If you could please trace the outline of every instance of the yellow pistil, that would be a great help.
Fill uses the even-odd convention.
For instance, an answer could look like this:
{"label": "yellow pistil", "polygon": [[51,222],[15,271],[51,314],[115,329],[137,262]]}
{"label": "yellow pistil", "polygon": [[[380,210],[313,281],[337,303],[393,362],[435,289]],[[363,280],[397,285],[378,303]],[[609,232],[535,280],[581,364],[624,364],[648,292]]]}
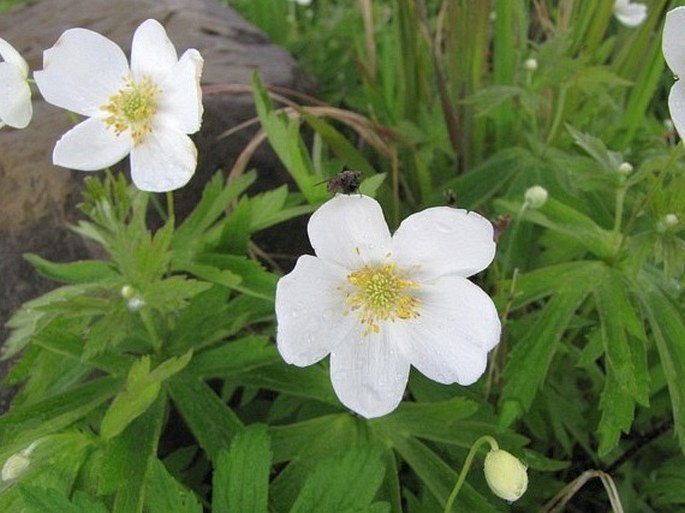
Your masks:
{"label": "yellow pistil", "polygon": [[157,110],[157,98],[161,90],[153,84],[149,77],[145,76],[141,81],[136,82],[130,77],[126,78],[124,87],[111,97],[108,103],[100,108],[108,113],[104,120],[105,124],[111,127],[118,135],[129,129],[135,145],[139,145],[152,130],[152,119]]}
{"label": "yellow pistil", "polygon": [[381,266],[373,267],[366,266],[348,275],[346,280],[354,287],[346,290],[346,301],[352,311],[356,311],[362,324],[366,326],[365,334],[380,332],[380,321],[417,318],[420,314],[418,308],[420,300],[409,294],[409,289],[418,289],[419,285],[415,282],[404,277],[396,269],[395,264],[386,264]]}

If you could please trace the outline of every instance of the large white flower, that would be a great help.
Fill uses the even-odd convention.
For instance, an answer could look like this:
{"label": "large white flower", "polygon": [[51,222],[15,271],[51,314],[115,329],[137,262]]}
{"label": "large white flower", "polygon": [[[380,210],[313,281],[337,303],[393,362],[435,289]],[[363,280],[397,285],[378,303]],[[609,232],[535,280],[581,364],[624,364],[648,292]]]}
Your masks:
{"label": "large white flower", "polygon": [[630,27],[636,27],[643,23],[647,16],[647,5],[640,3],[633,3],[629,0],[615,0],[614,7],[614,15],[623,25]]}
{"label": "large white flower", "polygon": [[23,128],[28,125],[32,116],[31,92],[27,81],[29,69],[28,65],[19,53],[4,39],[0,38],[0,56],[4,62],[0,62],[0,128],[7,125],[17,128]]}
{"label": "large white flower", "polygon": [[493,303],[486,293],[465,278],[486,268],[495,256],[492,223],[475,213],[446,207],[431,208],[409,216],[391,236],[379,204],[370,197],[355,195],[338,195],[323,205],[310,217],[308,235],[317,256],[304,255],[299,258],[293,271],[279,280],[276,293],[277,344],[284,361],[299,366],[311,365],[330,353],[330,373],[334,390],[343,404],[367,418],[382,416],[394,410],[402,399],[411,364],[428,377],[440,383],[473,384],[486,369],[487,353],[499,342],[500,322]]}
{"label": "large white flower", "polygon": [[108,38],[87,29],[77,28],[65,31],[53,47],[44,52],[44,69],[33,74],[44,98],[50,103],[88,117],[68,132],[56,143],[52,159],[56,165],[86,171],[102,169],[116,163],[130,153],[132,180],[139,189],[158,192],[176,189],[186,184],[193,174],[197,163],[197,150],[188,135],[199,130],[203,113],[200,82],[203,60],[197,50],[189,49],[179,58],[164,29],[157,21],[149,19],[139,26],[133,37],[130,69],[123,51]]}
{"label": "large white flower", "polygon": [[667,13],[663,31],[662,44],[662,49],[666,62],[674,74],[681,78],[673,84],[669,95],[668,102],[672,121],[681,138],[685,138],[685,84],[683,80],[685,76],[685,7],[678,7]]}

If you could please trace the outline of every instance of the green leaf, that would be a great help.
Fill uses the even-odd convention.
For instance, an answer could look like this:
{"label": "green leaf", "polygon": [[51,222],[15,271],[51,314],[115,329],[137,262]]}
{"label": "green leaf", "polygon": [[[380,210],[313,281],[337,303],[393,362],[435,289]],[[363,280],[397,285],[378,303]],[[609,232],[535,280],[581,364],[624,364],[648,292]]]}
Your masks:
{"label": "green leaf", "polygon": [[248,512],[266,512],[268,508],[268,497],[269,477],[272,455],[269,436],[266,426],[261,424],[253,424],[237,433],[231,443],[230,451],[222,450],[219,454],[213,477],[212,513],[227,513],[243,511]]}
{"label": "green leaf", "polygon": [[32,486],[22,485],[20,489],[25,504],[28,509],[21,510],[33,513],[109,513],[108,508],[104,504],[93,497],[81,491],[76,491],[72,501],[64,494],[67,492],[61,492],[55,489],[49,489]]}
{"label": "green leaf", "polygon": [[101,434],[104,439],[109,439],[118,435],[135,419],[146,411],[159,395],[162,382],[182,370],[188,363],[192,356],[192,350],[180,357],[173,357],[162,363],[152,371],[150,371],[150,356],[144,356],[134,362],[131,367],[123,389],[115,398],[105,414],[101,424]]}
{"label": "green leaf", "polygon": [[381,457],[382,453],[379,447],[368,444],[349,448],[342,457],[332,457],[321,461],[309,477],[289,513],[318,513],[324,511],[355,511],[369,506],[380,486],[383,481],[385,470]]}
{"label": "green leaf", "polygon": [[385,180],[387,173],[378,173],[376,174],[364,179],[360,185],[359,189],[359,193],[365,195],[372,197],[376,197],[376,192]]}
{"label": "green leaf", "polygon": [[280,361],[280,357],[274,345],[268,337],[259,335],[251,335],[227,342],[218,347],[207,350],[197,354],[187,368],[187,372],[203,379],[219,378],[238,373],[243,373],[257,367],[274,364]]}
{"label": "green leaf", "polygon": [[195,494],[187,489],[172,477],[162,462],[158,460],[154,460],[151,475],[148,484],[145,497],[145,509],[146,513],[202,513],[203,509]]}
{"label": "green leaf", "polygon": [[26,260],[31,263],[41,275],[53,280],[69,283],[84,283],[98,281],[117,276],[118,275],[109,262],[97,260],[89,260],[66,263],[57,263],[46,260],[35,254],[27,253],[23,255]]}
{"label": "green leaf", "polygon": [[84,417],[96,408],[115,395],[121,384],[120,380],[112,378],[101,378],[89,382],[70,391],[26,406],[13,409],[0,418],[0,438],[3,444],[16,443],[29,443],[40,437],[57,431],[73,424]]}
{"label": "green leaf", "polygon": [[654,283],[652,275],[641,275],[634,291],[639,295],[642,306],[651,327],[651,333],[655,341],[661,364],[668,387],[673,413],[675,431],[678,437],[681,450],[685,453],[685,382],[682,378],[682,372],[685,366],[685,320],[682,310]]}
{"label": "green leaf", "polygon": [[610,171],[616,171],[623,161],[620,153],[609,151],[601,140],[593,136],[579,131],[567,123],[566,128],[573,138],[575,143],[582,148],[597,162],[602,166],[603,170]]}
{"label": "green leaf", "polygon": [[[595,294],[596,304],[600,319],[600,331],[606,356],[612,371],[612,384],[619,386],[644,406],[649,406],[649,379],[644,344],[646,340],[642,332],[641,323],[635,312],[635,308],[629,301],[625,285],[621,276],[617,271],[607,268],[603,277],[597,277],[598,285]],[[637,343],[631,344],[631,333],[640,337]],[[608,400],[604,404],[610,404]]]}
{"label": "green leaf", "polygon": [[595,285],[595,276],[603,270],[603,263],[589,261],[579,268],[557,279],[557,292],[542,309],[535,322],[512,350],[504,372],[505,386],[503,394],[503,405],[501,419],[502,425],[509,425],[531,405],[538,389],[541,387],[546,377],[549,366],[558,348],[559,343],[577,309]]}
{"label": "green leaf", "polygon": [[620,438],[621,432],[629,433],[634,417],[635,404],[633,399],[621,384],[617,380],[612,369],[607,370],[605,384],[600,403],[600,408],[602,412],[598,427],[599,441],[598,453],[600,457],[604,456],[617,446]]}
{"label": "green leaf", "polygon": [[176,406],[199,444],[205,451],[211,461],[216,462],[221,449],[228,449],[232,438],[243,426],[242,422],[228,406],[216,394],[208,385],[199,379],[191,376],[185,371],[168,382],[169,392]]}
{"label": "green leaf", "polygon": [[158,443],[165,417],[165,398],[160,395],[144,413],[131,422],[119,436],[109,440],[102,462],[101,470],[102,476],[100,483],[105,494],[115,492],[113,513],[141,513],[143,509],[147,487],[157,459]]}

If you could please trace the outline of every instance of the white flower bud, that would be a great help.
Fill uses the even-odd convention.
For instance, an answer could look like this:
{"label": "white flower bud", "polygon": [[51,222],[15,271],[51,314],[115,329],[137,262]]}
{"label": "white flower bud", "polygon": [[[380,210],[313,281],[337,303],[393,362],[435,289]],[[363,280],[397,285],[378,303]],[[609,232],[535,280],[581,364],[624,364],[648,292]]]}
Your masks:
{"label": "white flower bud", "polygon": [[632,173],[634,168],[633,167],[629,162],[623,162],[619,165],[618,170],[618,171],[622,176],[627,176]]}
{"label": "white flower bud", "polygon": [[525,204],[529,207],[535,209],[542,207],[546,202],[548,198],[548,193],[546,189],[541,186],[537,185],[527,189],[524,195]]}
{"label": "white flower bud", "polygon": [[528,71],[532,72],[538,69],[538,61],[534,58],[528,58],[524,63],[524,68]]}
{"label": "white flower bud", "polygon": [[668,227],[672,227],[678,224],[679,220],[677,215],[672,213],[668,213],[670,214],[665,215],[664,220],[665,225]]}
{"label": "white flower bud", "polygon": [[663,120],[663,124],[666,130],[671,131],[675,130],[675,126],[673,122],[670,118],[667,118]]}
{"label": "white flower bud", "polygon": [[493,449],[487,454],[484,464],[484,472],[486,480],[492,492],[501,498],[511,502],[518,500],[526,491],[528,484],[527,468],[520,460],[508,452],[500,449]]}
{"label": "white flower bud", "polygon": [[144,300],[139,296],[137,295],[128,300],[127,305],[128,309],[133,312],[140,310],[146,304]]}
{"label": "white flower bud", "polygon": [[28,468],[30,464],[30,460],[26,454],[22,451],[11,456],[5,461],[0,474],[2,481],[9,481],[14,480],[21,476]]}
{"label": "white flower bud", "polygon": [[130,285],[127,284],[122,287],[120,293],[122,297],[123,298],[128,300],[134,297],[136,293],[135,288]]}

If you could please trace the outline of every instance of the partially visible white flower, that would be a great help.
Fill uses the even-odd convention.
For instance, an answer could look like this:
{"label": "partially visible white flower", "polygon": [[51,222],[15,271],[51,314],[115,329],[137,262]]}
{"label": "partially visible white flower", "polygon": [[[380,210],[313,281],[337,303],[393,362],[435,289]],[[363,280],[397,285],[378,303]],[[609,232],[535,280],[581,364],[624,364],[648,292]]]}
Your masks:
{"label": "partially visible white flower", "polygon": [[88,117],[61,137],[54,148],[53,161],[56,165],[84,171],[100,170],[114,164],[130,154],[132,182],[141,190],[159,192],[174,190],[186,184],[194,173],[197,163],[197,150],[188,135],[199,131],[203,110],[200,83],[203,61],[197,49],[189,49],[179,58],[163,27],[155,20],[150,19],[140,24],[133,37],[130,68],[123,51],[108,38],[87,29],[76,28],[65,31],[54,46],[44,52],[44,69],[33,74],[44,99],[50,103]]}
{"label": "partially visible white flower", "polygon": [[308,226],[308,236],[317,256],[304,255],[299,258],[293,271],[280,279],[277,286],[275,305],[278,324],[277,337],[278,350],[286,362],[302,367],[310,365],[330,354],[330,374],[334,390],[343,404],[366,418],[378,417],[392,412],[402,399],[411,364],[429,378],[440,383],[473,384],[485,371],[488,352],[499,342],[500,322],[494,304],[486,293],[466,278],[488,267],[495,254],[492,224],[476,213],[448,207],[430,208],[405,218],[392,237],[379,204],[369,196],[355,195],[336,195],[311,216]]}
{"label": "partially visible white flower", "polygon": [[635,27],[643,23],[647,16],[647,5],[640,3],[632,3],[631,0],[615,0],[614,7],[614,16],[624,25],[630,27]]}
{"label": "partially visible white flower", "polygon": [[306,6],[311,5],[312,1],[313,0],[290,0],[299,5]]}
{"label": "partially visible white flower", "polygon": [[27,81],[29,69],[28,64],[18,52],[5,40],[0,37],[0,56],[2,60],[0,64],[0,128],[6,125],[16,128],[24,128],[29,124],[32,114],[31,91]]}
{"label": "partially visible white flower", "polygon": [[539,185],[536,185],[529,188],[525,191],[524,197],[524,201],[525,205],[533,209],[537,209],[542,207],[547,202],[548,196],[548,191],[543,187]]}
{"label": "partially visible white flower", "polygon": [[528,483],[527,468],[520,460],[508,452],[500,449],[493,449],[486,456],[484,463],[484,473],[488,484],[491,490],[499,497],[510,502],[516,501],[524,494],[527,489]]}
{"label": "partially visible white flower", "polygon": [[[685,77],[685,29],[685,7],[679,7],[667,12],[664,26],[662,40],[662,49],[666,62],[674,74],[679,77]],[[674,83],[669,94],[668,103],[672,122],[682,139],[685,135],[685,84],[682,79]]]}

